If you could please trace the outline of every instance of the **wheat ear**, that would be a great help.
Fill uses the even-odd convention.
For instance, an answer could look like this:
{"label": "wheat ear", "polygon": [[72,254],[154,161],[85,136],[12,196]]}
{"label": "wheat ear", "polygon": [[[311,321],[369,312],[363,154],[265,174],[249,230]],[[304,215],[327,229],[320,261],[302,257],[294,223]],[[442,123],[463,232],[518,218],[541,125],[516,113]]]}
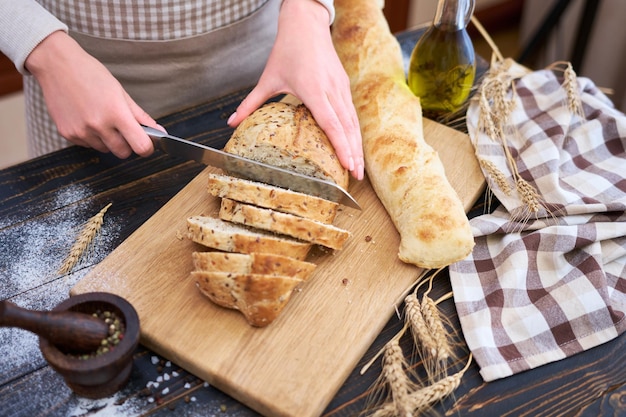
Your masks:
{"label": "wheat ear", "polygon": [[[414,391],[409,395],[410,407],[414,413],[420,413],[431,407],[435,403],[449,397],[460,385],[462,378],[472,362],[472,355],[470,352],[467,364],[459,372],[441,379],[429,385]],[[395,416],[392,403],[386,403],[372,416],[380,417]]]}
{"label": "wheat ear", "polygon": [[58,272],[61,275],[69,273],[79,261],[89,247],[93,240],[100,230],[102,226],[105,213],[113,203],[109,203],[99,212],[88,220],[77,237],[73,245],[70,250],[68,255],[65,259]]}
{"label": "wheat ear", "polygon": [[428,329],[429,329],[436,347],[436,353],[435,357],[437,361],[444,362],[451,356],[451,348],[448,339],[448,335],[443,324],[438,308],[433,299],[427,296],[422,298],[421,308],[423,317]]}
{"label": "wheat ear", "polygon": [[416,389],[415,383],[411,381],[406,372],[408,366],[400,345],[398,338],[393,338],[386,346],[383,361],[383,375],[391,391],[391,403],[394,409],[394,416],[403,417],[412,417],[412,411],[410,401],[410,393]]}
{"label": "wheat ear", "polygon": [[410,293],[405,299],[405,313],[407,322],[412,334],[415,346],[416,346],[421,354],[423,360],[429,356],[436,357],[437,353],[437,345],[430,332],[423,316],[420,303],[415,293]]}
{"label": "wheat ear", "polygon": [[495,164],[488,160],[478,156],[478,161],[480,165],[487,173],[489,178],[491,178],[493,182],[505,195],[510,196],[512,191],[511,187],[508,181],[506,176]]}

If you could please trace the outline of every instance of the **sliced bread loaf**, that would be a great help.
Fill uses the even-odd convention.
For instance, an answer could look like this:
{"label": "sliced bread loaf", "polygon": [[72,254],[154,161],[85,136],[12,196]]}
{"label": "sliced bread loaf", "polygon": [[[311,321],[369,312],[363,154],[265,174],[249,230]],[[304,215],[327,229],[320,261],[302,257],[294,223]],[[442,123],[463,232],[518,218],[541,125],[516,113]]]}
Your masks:
{"label": "sliced bread loaf", "polygon": [[217,304],[224,307],[239,310],[251,326],[265,327],[276,319],[290,299],[293,291],[303,281],[299,278],[258,274],[239,274],[224,272],[193,271],[191,274],[195,281],[201,293]]}
{"label": "sliced bread loaf", "polygon": [[336,215],[338,204],[321,198],[259,182],[224,175],[209,173],[208,184],[208,191],[211,195],[247,203],[309,218],[325,223],[332,223]]}
{"label": "sliced bread loaf", "polygon": [[249,226],[271,232],[287,235],[294,238],[336,249],[341,249],[346,241],[350,236],[350,232],[332,225],[301,217],[268,209],[258,207],[224,198],[221,203],[219,217],[224,220]]}
{"label": "sliced bread loaf", "polygon": [[235,130],[225,146],[224,151],[310,176],[335,182],[344,189],[348,187],[349,179],[348,171],[341,166],[331,143],[310,112],[304,105],[294,105],[282,102],[274,102],[265,105],[254,112],[243,121]]}
{"label": "sliced bread loaf", "polygon": [[312,245],[311,244],[260,230],[256,230],[208,216],[193,216],[187,219],[188,238],[195,242],[211,248],[229,252],[250,253],[254,252],[271,253],[287,256],[304,261]]}
{"label": "sliced bread loaf", "polygon": [[255,274],[293,277],[298,279],[307,280],[316,267],[316,264],[295,259],[295,258],[275,254],[265,253],[253,253],[247,254],[239,253],[217,252],[195,252],[191,254],[196,271],[219,272],[227,272],[243,274]]}

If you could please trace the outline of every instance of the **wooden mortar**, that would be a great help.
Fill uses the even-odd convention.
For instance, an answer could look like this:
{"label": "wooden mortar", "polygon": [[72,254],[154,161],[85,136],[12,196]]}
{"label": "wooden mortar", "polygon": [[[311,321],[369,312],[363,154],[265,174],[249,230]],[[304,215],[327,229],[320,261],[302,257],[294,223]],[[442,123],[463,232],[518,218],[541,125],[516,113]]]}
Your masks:
{"label": "wooden mortar", "polygon": [[43,337],[39,337],[39,347],[44,357],[52,368],[62,375],[69,388],[80,396],[93,399],[103,398],[111,395],[123,387],[128,381],[132,368],[133,354],[139,343],[140,333],[139,319],[136,311],[132,305],[123,298],[110,293],[100,292],[92,292],[71,297],[55,307],[52,311],[62,311],[67,310],[77,312],[92,314],[98,311],[109,311],[115,314],[121,320],[125,327],[123,339],[111,351],[85,359],[81,359],[62,350]]}

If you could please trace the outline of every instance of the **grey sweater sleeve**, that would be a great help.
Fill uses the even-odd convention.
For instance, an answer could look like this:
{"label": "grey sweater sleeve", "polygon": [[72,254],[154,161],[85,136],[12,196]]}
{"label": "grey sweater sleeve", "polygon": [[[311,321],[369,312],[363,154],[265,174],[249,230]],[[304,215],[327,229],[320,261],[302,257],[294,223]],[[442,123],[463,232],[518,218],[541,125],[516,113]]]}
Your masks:
{"label": "grey sweater sleeve", "polygon": [[0,0],[0,49],[15,65],[18,71],[23,74],[29,74],[25,68],[24,63],[28,56],[37,45],[53,32],[61,30],[67,32],[68,27],[34,0]]}

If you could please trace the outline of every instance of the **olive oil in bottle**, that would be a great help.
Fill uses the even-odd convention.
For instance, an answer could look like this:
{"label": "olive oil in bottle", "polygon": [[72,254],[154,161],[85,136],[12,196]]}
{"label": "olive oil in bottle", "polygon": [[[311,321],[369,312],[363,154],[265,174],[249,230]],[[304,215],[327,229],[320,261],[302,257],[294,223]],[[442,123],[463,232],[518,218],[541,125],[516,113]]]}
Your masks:
{"label": "olive oil in bottle", "polygon": [[475,78],[476,67],[474,49],[466,28],[474,9],[474,0],[439,0],[436,14],[432,24],[419,40],[412,53],[408,73],[408,84],[413,93],[420,98],[421,105],[425,116],[435,118],[459,110],[468,98]]}

